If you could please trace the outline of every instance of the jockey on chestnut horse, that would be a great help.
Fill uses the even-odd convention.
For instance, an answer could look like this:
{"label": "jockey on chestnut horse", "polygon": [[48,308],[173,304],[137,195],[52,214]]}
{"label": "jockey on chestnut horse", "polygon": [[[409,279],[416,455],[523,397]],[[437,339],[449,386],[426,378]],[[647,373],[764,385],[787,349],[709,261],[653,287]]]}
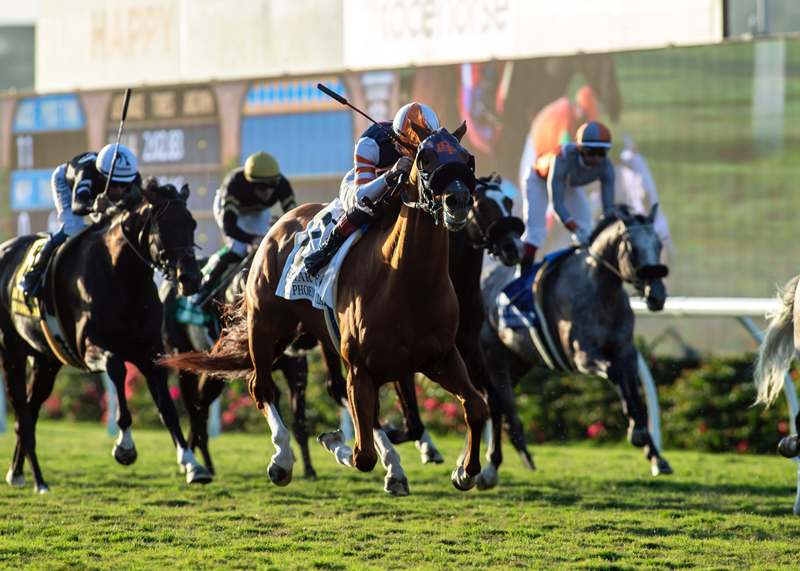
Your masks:
{"label": "jockey on chestnut horse", "polygon": [[[460,307],[448,274],[449,232],[465,227],[475,185],[471,156],[459,143],[466,131],[465,123],[451,135],[446,129],[433,129],[422,113],[410,117],[409,126],[415,136],[403,140],[401,159],[411,163],[407,180],[400,165],[396,179],[401,201],[389,201],[345,257],[339,271],[335,307],[330,310],[338,325],[340,341],[331,336],[325,310],[316,308],[309,299],[287,300],[276,293],[283,271],[295,247],[295,236],[302,233],[324,206],[308,203],[284,215],[270,231],[258,249],[237,316],[210,353],[181,355],[162,360],[167,365],[220,375],[248,376],[251,395],[271,426],[276,450],[268,470],[271,480],[280,486],[290,483],[294,461],[289,445],[289,435],[275,407],[276,390],[271,372],[273,363],[293,337],[300,321],[310,333],[341,354],[347,370],[348,399],[356,427],[356,442],[353,451],[343,443],[340,432],[320,436],[320,441],[343,464],[370,472],[378,461],[377,446],[384,464],[395,462],[388,439],[377,425],[379,386],[420,371],[461,400],[469,433],[466,459],[452,474],[452,482],[460,491],[472,488],[480,471],[479,438],[489,412],[483,399],[471,385],[464,362],[454,344]],[[349,217],[337,225],[341,231],[348,223],[356,225]],[[404,479],[404,473],[391,474],[389,478]]]}

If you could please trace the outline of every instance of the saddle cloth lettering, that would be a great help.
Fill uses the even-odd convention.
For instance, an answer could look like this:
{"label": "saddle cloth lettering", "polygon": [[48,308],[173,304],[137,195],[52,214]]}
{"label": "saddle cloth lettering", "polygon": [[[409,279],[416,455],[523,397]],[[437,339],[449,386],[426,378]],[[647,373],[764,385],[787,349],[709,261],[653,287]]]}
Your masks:
{"label": "saddle cloth lettering", "polygon": [[276,292],[278,296],[288,300],[309,299],[313,306],[324,311],[329,330],[337,349],[340,342],[338,327],[336,320],[336,286],[340,269],[348,251],[361,236],[364,229],[359,230],[349,237],[336,253],[327,267],[312,278],[305,270],[304,259],[310,253],[318,249],[333,229],[337,220],[344,215],[344,210],[338,197],[327,206],[315,215],[305,230],[296,234],[294,238],[294,246],[283,270]]}

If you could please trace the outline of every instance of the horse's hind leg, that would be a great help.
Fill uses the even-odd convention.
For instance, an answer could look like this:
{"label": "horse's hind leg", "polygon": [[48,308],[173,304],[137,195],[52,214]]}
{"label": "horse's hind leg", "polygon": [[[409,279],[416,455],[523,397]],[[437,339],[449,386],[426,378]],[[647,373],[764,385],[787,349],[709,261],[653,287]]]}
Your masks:
{"label": "horse's hind leg", "polygon": [[308,443],[309,433],[306,418],[306,392],[308,377],[308,364],[305,356],[295,357],[284,355],[276,363],[274,367],[282,370],[286,378],[289,390],[293,417],[293,430],[294,436],[300,447],[303,460],[305,478],[316,479],[316,473],[311,462]]}
{"label": "horse's hind leg", "polygon": [[210,406],[221,394],[224,388],[225,380],[215,376],[203,375],[200,380],[198,391],[198,401],[194,425],[190,428],[190,437],[186,438],[190,447],[197,446],[202,454],[206,468],[213,476],[215,472],[209,449],[208,420]]}
{"label": "horse's hind leg", "polygon": [[[250,354],[254,370],[248,385],[250,393],[258,408],[266,418],[272,433],[271,440],[277,452],[272,456],[268,469],[268,474],[272,482],[279,486],[286,486],[291,482],[293,470],[294,460],[290,445],[290,433],[281,420],[276,404],[277,400],[276,387],[272,375],[273,359],[278,336],[276,332],[283,329],[279,323],[281,316],[286,324],[293,319],[285,314],[281,315],[279,310],[272,312],[265,310],[263,314],[259,309],[247,309],[247,328]],[[286,330],[293,330],[297,323],[295,319]],[[266,306],[266,300],[258,300],[262,307]]]}
{"label": "horse's hind leg", "polygon": [[674,473],[671,466],[660,454],[653,442],[647,426],[647,409],[640,395],[638,388],[638,377],[637,356],[635,348],[624,350],[617,360],[610,362],[607,371],[608,379],[616,389],[623,402],[623,409],[629,420],[628,440],[635,446],[643,448],[646,456],[651,462],[651,471],[653,475],[666,475]]}
{"label": "horse's hind leg", "polygon": [[432,463],[441,464],[444,460],[421,420],[416,395],[416,388],[413,374],[404,379],[393,383],[403,414],[403,422],[404,426],[402,431],[395,429],[387,430],[386,433],[392,444],[398,444],[413,440],[417,449],[420,453],[424,464]]}
{"label": "horse's hind leg", "polygon": [[44,493],[49,491],[41,473],[35,450],[35,422],[32,416],[26,392],[26,368],[27,354],[21,346],[9,344],[0,346],[0,361],[2,365],[8,399],[15,412],[15,430],[17,437],[15,453],[11,468],[8,473],[6,480],[10,485],[23,486],[25,482],[23,471],[24,457],[27,456],[33,473],[35,492]]}
{"label": "horse's hind leg", "polygon": [[[209,471],[197,461],[183,436],[180,425],[177,410],[169,393],[168,378],[168,371],[155,365],[157,354],[154,350],[143,351],[138,361],[133,362],[145,377],[149,390],[158,410],[162,423],[168,430],[176,448],[177,460],[182,472],[186,473],[187,483],[196,483],[205,484],[211,482],[213,478]],[[120,399],[120,407],[122,404],[122,399]]]}
{"label": "horse's hind leg", "polygon": [[488,416],[488,408],[482,397],[470,383],[464,362],[456,348],[452,347],[443,359],[425,365],[421,372],[437,383],[461,401],[464,410],[465,418],[468,428],[468,450],[463,465],[456,468],[453,472],[451,478],[454,485],[457,489],[465,491],[475,486],[481,469],[479,454],[481,435]]}

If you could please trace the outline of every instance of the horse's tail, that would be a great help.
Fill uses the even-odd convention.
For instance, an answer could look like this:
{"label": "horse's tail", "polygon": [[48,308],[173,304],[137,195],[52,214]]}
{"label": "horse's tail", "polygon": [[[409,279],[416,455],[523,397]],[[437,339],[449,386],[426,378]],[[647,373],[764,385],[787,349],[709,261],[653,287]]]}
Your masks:
{"label": "horse's tail", "polygon": [[758,392],[756,403],[770,404],[776,399],[783,387],[786,372],[795,354],[794,337],[794,322],[793,318],[795,294],[800,280],[800,274],[782,287],[776,296],[781,302],[781,306],[775,311],[767,315],[770,323],[765,333],[756,359],[754,377]]}
{"label": "horse's tail", "polygon": [[224,309],[223,321],[226,325],[217,341],[210,352],[189,352],[176,355],[163,357],[158,360],[159,365],[193,372],[198,374],[205,373],[215,376],[233,378],[248,378],[254,372],[254,366],[250,357],[246,315],[247,310],[243,298],[235,304],[226,305]]}

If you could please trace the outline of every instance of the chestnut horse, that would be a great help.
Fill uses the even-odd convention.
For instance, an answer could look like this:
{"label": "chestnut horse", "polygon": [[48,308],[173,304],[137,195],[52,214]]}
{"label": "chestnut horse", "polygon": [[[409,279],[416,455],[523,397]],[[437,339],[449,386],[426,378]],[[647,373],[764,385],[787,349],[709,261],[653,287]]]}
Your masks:
{"label": "chestnut horse", "polygon": [[295,235],[304,229],[323,205],[306,204],[284,215],[265,237],[256,255],[236,321],[226,329],[210,354],[189,354],[164,358],[165,365],[230,376],[249,374],[250,393],[271,427],[276,452],[267,469],[271,480],[279,486],[290,483],[294,461],[289,444],[289,434],[275,408],[276,391],[271,372],[274,361],[292,339],[299,321],[329,348],[339,349],[347,371],[347,394],[356,429],[355,449],[345,446],[341,432],[322,434],[318,440],[343,464],[370,472],[378,461],[377,447],[384,465],[398,461],[377,421],[379,387],[386,383],[420,371],[462,401],[468,432],[468,448],[464,463],[453,471],[451,481],[460,490],[472,489],[480,473],[479,440],[488,412],[485,402],[470,383],[464,362],[454,344],[459,314],[458,301],[448,274],[449,232],[466,226],[475,183],[468,153],[459,143],[467,128],[465,123],[452,135],[443,128],[433,133],[422,132],[410,175],[401,188],[402,205],[389,204],[345,258],[339,274],[335,311],[341,336],[339,347],[330,337],[323,312],[306,300],[287,300],[275,295],[276,288],[295,242]]}
{"label": "chestnut horse", "polygon": [[[105,371],[115,384],[118,400],[117,423],[121,434],[113,449],[114,458],[121,464],[132,464],[136,458],[136,450],[130,433],[131,417],[125,398],[126,361],[134,364],[144,375],[163,422],[169,431],[177,451],[179,465],[187,474],[187,481],[205,483],[212,477],[194,458],[181,432],[177,411],[168,391],[167,371],[156,367],[154,361],[164,350],[161,338],[161,307],[153,277],[155,267],[176,278],[183,293],[192,293],[197,290],[201,275],[194,254],[194,231],[196,224],[187,208],[188,186],[179,191],[172,185],[160,186],[152,176],[140,190],[129,195],[123,208],[110,222],[103,222],[66,242],[47,278],[55,294],[54,301],[62,326],[67,349],[78,365],[92,372]],[[49,492],[40,470],[35,450],[35,427],[41,405],[51,393],[56,375],[62,363],[46,339],[50,329],[43,326],[40,317],[20,314],[18,300],[13,300],[17,311],[12,312],[12,295],[16,295],[15,276],[36,236],[24,236],[5,242],[0,248],[0,358],[10,401],[15,411],[17,440],[14,456],[7,480],[11,485],[24,485],[23,466],[26,454],[33,472],[36,492]],[[30,358],[32,362],[29,393],[26,397],[26,362]]]}

